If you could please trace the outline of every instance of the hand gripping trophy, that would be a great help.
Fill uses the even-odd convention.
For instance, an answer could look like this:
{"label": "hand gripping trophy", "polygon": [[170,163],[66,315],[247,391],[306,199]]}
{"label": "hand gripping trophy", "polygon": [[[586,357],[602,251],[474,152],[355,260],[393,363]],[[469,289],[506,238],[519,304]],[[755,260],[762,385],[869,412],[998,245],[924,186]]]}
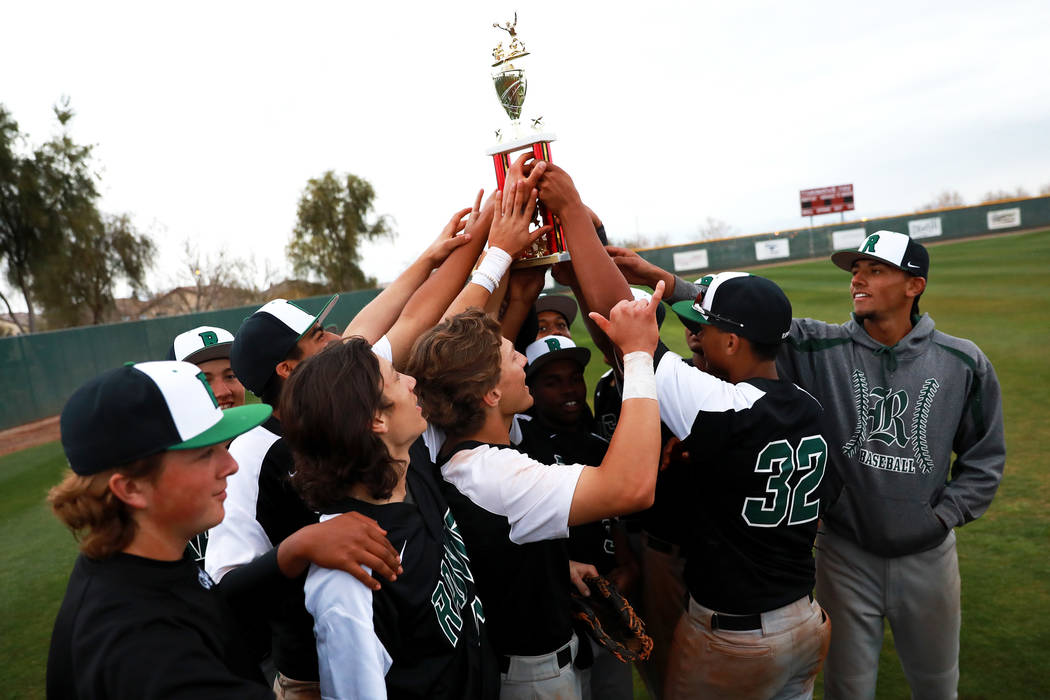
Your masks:
{"label": "hand gripping trophy", "polygon": [[[540,117],[525,120],[528,124],[522,124],[522,110],[526,96],[527,82],[522,64],[525,57],[529,55],[517,35],[517,16],[515,12],[514,21],[492,26],[508,33],[510,41],[505,50],[502,41],[493,51],[493,80],[498,97],[511,122],[509,126],[496,131],[497,144],[485,152],[493,158],[498,188],[504,187],[512,153],[531,148],[536,159],[552,162],[550,144],[556,139],[555,135],[543,131]],[[562,229],[543,204],[539,203],[538,208],[544,225],[553,225],[553,230],[540,238],[514,263],[512,267],[526,267],[550,264],[570,259]]]}

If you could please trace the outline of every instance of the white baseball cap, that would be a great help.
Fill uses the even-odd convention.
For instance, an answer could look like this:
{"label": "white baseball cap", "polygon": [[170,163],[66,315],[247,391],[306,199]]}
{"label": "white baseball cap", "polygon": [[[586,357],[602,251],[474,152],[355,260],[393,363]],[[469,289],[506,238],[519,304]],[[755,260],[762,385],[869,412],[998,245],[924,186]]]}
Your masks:
{"label": "white baseball cap", "polygon": [[233,334],[223,328],[208,326],[200,326],[176,335],[168,355],[168,360],[182,361],[196,363],[204,362],[209,360],[229,357],[232,344],[234,340]]}

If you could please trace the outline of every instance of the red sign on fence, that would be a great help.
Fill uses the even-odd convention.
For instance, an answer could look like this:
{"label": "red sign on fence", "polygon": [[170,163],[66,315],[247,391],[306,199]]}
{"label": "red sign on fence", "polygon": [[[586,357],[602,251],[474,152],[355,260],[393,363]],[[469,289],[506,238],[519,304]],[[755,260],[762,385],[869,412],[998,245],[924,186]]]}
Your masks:
{"label": "red sign on fence", "polygon": [[801,211],[802,216],[808,216],[845,211],[854,209],[853,184],[842,185],[804,190],[800,191]]}

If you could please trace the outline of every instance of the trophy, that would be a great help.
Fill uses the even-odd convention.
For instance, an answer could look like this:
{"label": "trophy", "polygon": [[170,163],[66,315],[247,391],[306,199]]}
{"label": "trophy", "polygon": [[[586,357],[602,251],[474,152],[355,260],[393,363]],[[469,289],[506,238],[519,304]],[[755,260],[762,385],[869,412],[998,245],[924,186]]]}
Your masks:
{"label": "trophy", "polygon": [[[493,158],[498,188],[503,189],[511,161],[511,154],[524,150],[531,149],[536,159],[552,162],[550,144],[556,139],[555,134],[543,132],[542,117],[522,119],[522,111],[526,95],[527,83],[522,60],[529,55],[517,35],[517,14],[512,22],[491,25],[509,34],[509,44],[505,49],[502,42],[493,50],[492,78],[499,100],[510,120],[509,126],[496,130],[497,144],[485,152]],[[537,208],[544,224],[553,226],[553,230],[538,239],[512,264],[515,268],[545,265],[570,260],[562,229],[541,201]]]}

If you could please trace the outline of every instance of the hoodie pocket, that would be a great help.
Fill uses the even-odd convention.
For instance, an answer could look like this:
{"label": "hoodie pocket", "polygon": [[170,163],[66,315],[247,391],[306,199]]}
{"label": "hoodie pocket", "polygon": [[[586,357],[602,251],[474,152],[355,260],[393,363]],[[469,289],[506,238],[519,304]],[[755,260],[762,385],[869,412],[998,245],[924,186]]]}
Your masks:
{"label": "hoodie pocket", "polygon": [[875,493],[859,493],[844,485],[840,496],[835,520],[844,519],[857,535],[857,541],[864,549],[877,555],[891,557],[915,553],[931,549],[942,542],[948,531],[936,516],[930,504],[923,500],[892,497]]}

